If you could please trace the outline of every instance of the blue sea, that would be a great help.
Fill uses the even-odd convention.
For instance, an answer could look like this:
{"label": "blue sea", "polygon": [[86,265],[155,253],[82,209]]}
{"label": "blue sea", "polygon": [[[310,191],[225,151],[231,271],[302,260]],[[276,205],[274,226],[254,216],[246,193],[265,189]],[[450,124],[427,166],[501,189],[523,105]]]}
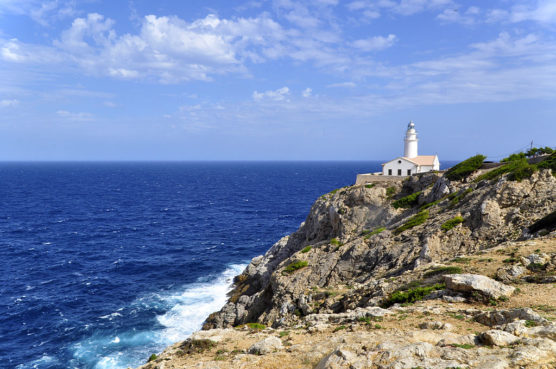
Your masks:
{"label": "blue sea", "polygon": [[193,331],[199,329],[204,319],[223,305],[233,277],[240,272],[252,257],[262,254],[281,237],[295,231],[307,215],[312,203],[322,194],[339,187],[353,184],[357,173],[376,171],[381,167],[377,162],[233,162],[216,163],[0,163],[0,366],[10,368],[124,368],[144,364],[150,354],[159,352],[168,345],[184,339]]}

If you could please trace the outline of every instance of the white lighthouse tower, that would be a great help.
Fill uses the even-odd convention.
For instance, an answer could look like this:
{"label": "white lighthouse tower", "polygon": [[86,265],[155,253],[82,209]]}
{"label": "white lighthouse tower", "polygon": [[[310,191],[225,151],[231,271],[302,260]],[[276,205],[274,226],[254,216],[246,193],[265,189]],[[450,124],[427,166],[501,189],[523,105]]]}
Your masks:
{"label": "white lighthouse tower", "polygon": [[408,126],[404,142],[404,157],[409,158],[416,158],[418,155],[418,144],[417,133],[415,129],[415,125],[411,120]]}

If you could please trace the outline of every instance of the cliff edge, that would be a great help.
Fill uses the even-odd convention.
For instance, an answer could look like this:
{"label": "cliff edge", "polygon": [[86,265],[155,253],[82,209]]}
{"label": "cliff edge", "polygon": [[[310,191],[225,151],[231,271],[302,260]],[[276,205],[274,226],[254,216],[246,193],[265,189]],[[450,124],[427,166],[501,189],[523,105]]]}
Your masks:
{"label": "cliff edge", "polygon": [[512,163],[501,166],[477,167],[463,175],[451,173],[428,173],[391,183],[377,183],[340,188],[322,196],[314,203],[307,218],[297,231],[274,244],[266,254],[254,258],[242,274],[236,277],[226,306],[207,317],[202,331],[194,333],[190,339],[171,346],[159,356],[154,355],[142,369],[197,368],[460,368],[556,368],[556,228],[556,180],[553,169]]}

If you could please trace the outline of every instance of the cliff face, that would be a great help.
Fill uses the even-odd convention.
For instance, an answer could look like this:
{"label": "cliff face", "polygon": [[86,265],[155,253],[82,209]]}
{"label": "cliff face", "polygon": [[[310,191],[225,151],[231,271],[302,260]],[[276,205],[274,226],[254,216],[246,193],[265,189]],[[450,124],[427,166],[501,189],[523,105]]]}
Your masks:
{"label": "cliff face", "polygon": [[[379,305],[386,296],[405,282],[403,275],[407,271],[424,269],[428,264],[442,262],[463,254],[470,254],[496,245],[502,242],[528,237],[527,227],[556,209],[556,179],[549,170],[543,170],[520,182],[508,181],[507,176],[495,181],[473,181],[480,173],[476,173],[465,180],[451,182],[439,174],[429,173],[398,182],[343,188],[323,196],[315,202],[306,220],[295,233],[281,239],[264,255],[254,258],[244,272],[236,278],[234,288],[226,305],[207,319],[203,329],[232,327],[250,322],[257,322],[274,327],[287,326],[301,322],[309,314],[339,313],[361,307]],[[341,299],[333,298],[339,294],[343,295]]]}

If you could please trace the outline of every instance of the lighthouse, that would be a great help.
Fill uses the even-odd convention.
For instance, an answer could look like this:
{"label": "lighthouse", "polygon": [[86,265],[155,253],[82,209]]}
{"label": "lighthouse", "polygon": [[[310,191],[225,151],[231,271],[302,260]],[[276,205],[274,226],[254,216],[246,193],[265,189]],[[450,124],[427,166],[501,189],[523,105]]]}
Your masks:
{"label": "lighthouse", "polygon": [[438,155],[418,155],[418,142],[417,133],[414,122],[410,121],[407,128],[404,140],[404,155],[382,164],[382,172],[363,174],[357,174],[356,184],[359,185],[367,183],[373,183],[379,181],[386,181],[395,180],[395,177],[404,177],[431,171],[439,171],[440,165]]}
{"label": "lighthouse", "polygon": [[418,142],[417,133],[415,129],[415,125],[412,120],[408,125],[404,142],[404,157],[409,158],[414,158],[418,156]]}

